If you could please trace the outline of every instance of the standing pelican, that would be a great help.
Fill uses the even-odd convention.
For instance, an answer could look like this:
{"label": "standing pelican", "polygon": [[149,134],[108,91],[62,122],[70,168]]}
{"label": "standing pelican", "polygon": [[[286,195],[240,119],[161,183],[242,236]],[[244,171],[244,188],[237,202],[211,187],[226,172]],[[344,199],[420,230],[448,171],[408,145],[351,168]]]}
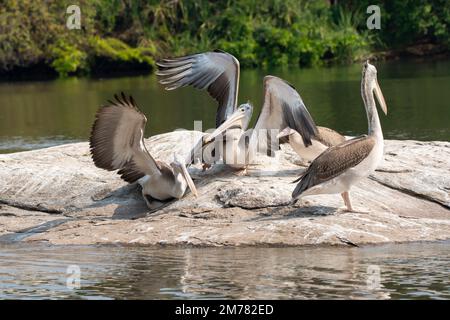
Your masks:
{"label": "standing pelican", "polygon": [[382,93],[377,80],[377,69],[367,61],[363,66],[361,86],[361,92],[367,115],[368,121],[368,135],[364,135],[344,142],[336,146],[329,148],[314,160],[300,178],[294,182],[299,182],[292,194],[294,202],[304,196],[318,194],[326,194],[341,193],[344,202],[348,211],[354,211],[349,196],[349,190],[355,183],[371,174],[376,168],[382,159],[384,146],[383,137],[380,121],[378,115],[374,96],[374,92],[384,113],[387,114],[387,107]]}
{"label": "standing pelican", "polygon": [[122,179],[130,183],[137,182],[142,186],[142,194],[147,204],[151,209],[153,200],[163,201],[183,197],[187,185],[196,197],[197,191],[184,162],[175,154],[173,162],[169,165],[161,161],[155,161],[145,147],[143,137],[147,120],[145,116],[138,108],[132,97],[127,98],[122,92],[121,98],[115,95],[115,101],[109,101],[108,105],[101,107],[97,113],[92,129],[90,140],[90,148],[92,157],[96,166],[109,171],[117,170]]}
{"label": "standing pelican", "polygon": [[[218,107],[216,115],[216,130],[197,145],[191,154],[196,154],[195,150],[202,150],[202,160],[208,159],[210,154],[214,154],[215,159],[222,157],[224,163],[237,167],[244,167],[241,162],[235,163],[235,159],[241,159],[245,152],[237,150],[248,146],[250,142],[242,141],[243,135],[250,121],[253,109],[250,104],[237,105],[239,74],[239,62],[234,56],[222,51],[215,51],[170,59],[164,59],[157,63],[159,69],[157,74],[160,78],[160,83],[166,86],[166,90],[171,90],[189,85],[193,86],[199,89],[207,89],[209,93],[218,103]],[[254,130],[257,134],[252,135],[250,145],[254,145],[256,137],[260,138],[259,132],[263,129],[265,134],[268,130],[280,131],[286,128],[296,131],[301,137],[301,144],[307,147],[312,144],[311,139],[318,133],[315,124],[300,96],[293,86],[279,78],[267,75],[264,79],[264,104]],[[275,146],[273,138],[267,143],[270,153]],[[210,144],[220,136],[222,143]],[[295,143],[298,141],[293,139],[291,143]],[[217,148],[218,144],[223,148]]]}

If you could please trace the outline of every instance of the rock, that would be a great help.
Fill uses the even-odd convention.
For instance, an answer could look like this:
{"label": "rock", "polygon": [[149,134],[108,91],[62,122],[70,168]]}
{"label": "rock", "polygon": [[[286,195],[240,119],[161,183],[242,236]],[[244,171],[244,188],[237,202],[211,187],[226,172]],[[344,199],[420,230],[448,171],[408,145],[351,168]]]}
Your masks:
{"label": "rock", "polygon": [[[339,195],[323,195],[306,197],[295,205],[290,205],[290,195],[295,185],[291,183],[305,169],[297,164],[302,162],[287,144],[272,158],[260,154],[245,176],[219,163],[203,173],[199,166],[192,166],[190,170],[200,194],[198,198],[189,193],[182,199],[172,202],[156,212],[150,212],[140,194],[140,186],[124,183],[116,173],[98,169],[92,164],[87,143],[79,143],[20,153],[0,155],[0,241],[47,241],[54,244],[113,244],[228,246],[251,245],[291,246],[321,244],[359,245],[363,244],[446,239],[450,238],[450,142],[386,141],[385,160],[373,176],[364,180],[352,189],[351,195],[355,208],[369,213],[346,213],[341,210],[343,203]],[[147,147],[155,158],[170,161],[175,151],[184,157],[201,136],[200,132],[179,131],[152,137],[146,141]]]}
{"label": "rock", "polygon": [[2,205],[0,208],[0,240],[20,238],[28,230],[34,227],[41,225],[47,224],[51,222],[56,220],[61,219],[61,216],[55,215],[51,215],[47,213],[36,211],[29,211],[20,209],[13,207]]}
{"label": "rock", "polygon": [[[378,168],[377,173],[373,178],[377,181],[385,185],[441,204],[450,209],[450,143],[446,142],[393,141],[390,141],[386,146],[385,151],[385,160],[382,165]],[[395,173],[394,178],[392,173]]]}

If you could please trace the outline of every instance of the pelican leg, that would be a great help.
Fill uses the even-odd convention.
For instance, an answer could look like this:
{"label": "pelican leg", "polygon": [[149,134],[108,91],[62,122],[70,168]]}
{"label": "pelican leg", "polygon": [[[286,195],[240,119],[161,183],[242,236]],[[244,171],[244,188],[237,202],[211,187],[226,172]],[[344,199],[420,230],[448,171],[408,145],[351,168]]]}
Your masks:
{"label": "pelican leg", "polygon": [[347,207],[347,211],[352,212],[354,212],[354,210],[351,204],[349,193],[348,191],[341,193],[341,195],[344,201],[345,206]]}
{"label": "pelican leg", "polygon": [[350,199],[349,192],[342,192],[341,195],[344,201],[346,208],[345,212],[346,211],[348,212],[359,213],[366,214],[370,212],[360,210],[356,210],[352,207]]}

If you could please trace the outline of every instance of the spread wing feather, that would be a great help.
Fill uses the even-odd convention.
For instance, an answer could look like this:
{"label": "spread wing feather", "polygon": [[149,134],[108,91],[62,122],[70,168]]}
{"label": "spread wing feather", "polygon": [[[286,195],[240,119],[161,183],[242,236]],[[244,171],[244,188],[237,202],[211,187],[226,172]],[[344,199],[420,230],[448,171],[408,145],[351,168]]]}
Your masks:
{"label": "spread wing feather", "polygon": [[218,107],[216,117],[216,128],[225,121],[229,115],[233,113],[237,105],[237,99],[240,69],[238,60],[233,56],[225,52],[218,51],[204,53],[169,59],[164,59],[157,63],[158,69],[157,74],[160,78],[159,82],[166,86],[166,90],[171,90],[190,85],[200,89],[207,89],[208,93],[218,102]]}
{"label": "spread wing feather", "polygon": [[[267,75],[264,79],[264,103],[256,125],[254,130],[265,129],[275,129],[282,130],[287,127],[295,130],[302,136],[305,146],[310,146],[312,137],[317,136],[317,128],[302,99],[294,87],[285,81],[277,77]],[[268,146],[272,149],[274,147]]]}
{"label": "spread wing feather", "polygon": [[144,144],[143,136],[147,120],[144,114],[140,112],[134,100],[131,96],[127,97],[122,93],[120,97],[115,94],[115,101],[109,101],[108,105],[101,107],[97,113],[92,129],[90,139],[90,148],[92,157],[96,166],[110,171],[117,170],[122,179],[131,183],[146,175],[151,175],[160,171],[159,166],[147,150]]}

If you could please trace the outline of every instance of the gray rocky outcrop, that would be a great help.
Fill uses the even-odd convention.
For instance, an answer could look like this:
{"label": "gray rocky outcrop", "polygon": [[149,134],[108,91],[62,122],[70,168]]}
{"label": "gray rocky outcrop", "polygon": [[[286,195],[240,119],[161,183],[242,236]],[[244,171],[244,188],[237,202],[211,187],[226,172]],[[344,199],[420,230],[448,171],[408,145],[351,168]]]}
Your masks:
{"label": "gray rocky outcrop", "polygon": [[[290,205],[290,195],[295,185],[291,183],[304,168],[298,165],[302,162],[287,144],[272,158],[260,155],[245,177],[219,163],[204,173],[196,165],[190,169],[200,194],[198,198],[189,193],[182,199],[171,203],[156,212],[149,212],[141,196],[139,186],[124,183],[117,174],[96,168],[90,159],[88,143],[78,143],[27,152],[0,155],[0,241],[46,241],[56,244],[112,244],[237,246],[242,245],[271,245],[282,246],[330,244],[358,245],[362,244],[446,239],[450,238],[450,143],[386,140],[385,159],[377,171],[354,188],[351,193],[354,206],[365,213],[348,213],[343,210],[343,202],[339,195],[323,195],[306,197],[295,205]],[[201,132],[178,131],[146,139],[146,145],[156,159],[170,160],[174,152],[186,155],[195,139],[200,139]]]}

